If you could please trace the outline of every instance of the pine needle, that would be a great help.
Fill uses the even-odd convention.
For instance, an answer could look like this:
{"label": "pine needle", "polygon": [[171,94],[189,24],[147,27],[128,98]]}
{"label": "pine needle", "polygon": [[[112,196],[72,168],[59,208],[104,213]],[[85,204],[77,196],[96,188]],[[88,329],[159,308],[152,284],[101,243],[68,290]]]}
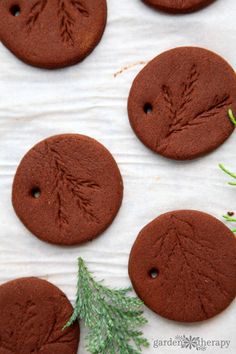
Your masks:
{"label": "pine needle", "polygon": [[78,258],[78,276],[76,300],[74,311],[71,317],[63,329],[70,327],[78,319],[84,320],[85,324],[89,331],[86,341],[86,347],[89,352],[93,354],[141,354],[142,347],[149,347],[148,341],[143,337],[143,333],[137,329],[148,322],[143,315],[142,308],[143,302],[136,297],[127,296],[127,293],[131,291],[131,288],[119,289],[111,289],[104,286],[102,282],[96,282],[89,271],[82,258]]}

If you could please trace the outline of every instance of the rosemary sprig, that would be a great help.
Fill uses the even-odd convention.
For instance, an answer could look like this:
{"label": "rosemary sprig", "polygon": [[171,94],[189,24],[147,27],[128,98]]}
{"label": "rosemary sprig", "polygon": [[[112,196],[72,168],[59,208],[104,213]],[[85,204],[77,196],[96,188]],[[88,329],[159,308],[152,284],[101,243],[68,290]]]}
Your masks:
{"label": "rosemary sprig", "polygon": [[[235,174],[231,172],[227,169],[225,168],[223,164],[219,164],[220,169],[224,172],[230,176],[234,179],[236,179],[236,174]],[[228,182],[229,185],[231,185],[235,186],[236,184],[236,182]]]}
{"label": "rosemary sprig", "polygon": [[235,126],[236,124],[236,120],[234,116],[233,112],[230,108],[228,111],[228,114],[231,121]]}
{"label": "rosemary sprig", "polygon": [[[225,165],[219,164],[219,166],[223,172],[224,172],[228,175],[235,179],[236,179],[236,174],[235,174],[231,172],[227,169],[223,166]],[[227,215],[223,215],[223,217],[224,217],[226,221],[231,222],[236,222],[236,218],[234,218],[231,216]],[[228,182],[229,185],[236,186],[236,182]],[[232,230],[232,232],[236,233],[236,228]]]}
{"label": "rosemary sprig", "polygon": [[75,321],[80,319],[84,320],[85,324],[89,331],[86,341],[86,347],[89,352],[93,354],[141,354],[141,348],[150,346],[147,340],[143,337],[143,333],[136,329],[148,322],[143,316],[142,308],[143,302],[136,297],[127,296],[127,293],[131,291],[131,288],[119,289],[111,289],[104,286],[102,282],[95,281],[85,264],[82,258],[78,258],[78,276],[76,300],[74,311],[71,317],[64,328],[70,327]]}
{"label": "rosemary sprig", "polygon": [[[232,172],[225,168],[223,164],[219,164],[220,169],[224,172],[231,177],[236,180],[236,174]],[[232,123],[236,126],[236,118],[235,118],[232,110],[230,108],[228,111],[228,115]],[[229,215],[223,215],[226,221],[231,222],[236,222],[236,218],[233,217]],[[232,181],[231,181],[227,183],[232,186],[236,186],[236,182]],[[236,233],[236,228],[232,230],[232,232]]]}
{"label": "rosemary sprig", "polygon": [[[231,177],[235,179],[236,179],[236,174],[235,174],[231,172],[227,169],[220,163],[219,166],[223,172],[224,172]],[[227,215],[223,215],[223,219],[224,217],[226,221],[232,222],[236,222],[236,218],[231,217],[233,216]],[[236,182],[229,182],[227,183],[231,186],[236,186]],[[232,232],[236,232],[236,228],[232,230]]]}
{"label": "rosemary sprig", "polygon": [[[231,217],[227,215],[223,215],[223,216],[226,220],[227,221],[236,223],[234,222],[236,222],[236,218]],[[233,233],[236,233],[236,228],[235,228],[231,230]]]}

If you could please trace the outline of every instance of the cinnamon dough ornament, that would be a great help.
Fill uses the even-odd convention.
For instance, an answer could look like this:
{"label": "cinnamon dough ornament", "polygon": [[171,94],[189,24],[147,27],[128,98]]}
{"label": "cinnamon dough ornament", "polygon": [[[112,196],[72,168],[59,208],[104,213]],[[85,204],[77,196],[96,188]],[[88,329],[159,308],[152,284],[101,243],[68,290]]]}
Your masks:
{"label": "cinnamon dough ornament", "polygon": [[14,179],[12,197],[13,206],[17,215],[28,229],[39,238],[48,242],[63,245],[72,245],[91,240],[96,237],[108,227],[116,216],[122,202],[123,190],[122,178],[117,165],[114,159],[108,150],[94,139],[78,134],[66,134],[51,137],[35,145],[23,158],[18,168]]}
{"label": "cinnamon dough ornament", "polygon": [[100,40],[106,25],[107,11],[106,0],[0,0],[0,39],[4,45],[23,61],[33,66],[51,69],[63,67],[78,63],[88,55],[93,50]]}
{"label": "cinnamon dough ornament", "polygon": [[0,354],[28,354],[32,353],[49,354],[57,353],[58,354],[76,354],[78,349],[79,339],[79,326],[76,322],[71,328],[62,331],[62,329],[70,317],[73,311],[71,304],[64,294],[58,288],[46,281],[35,278],[21,278],[4,284],[0,286],[0,310],[1,314],[0,329]]}
{"label": "cinnamon dough ornament", "polygon": [[194,11],[204,7],[215,1],[216,0],[143,0],[143,2],[160,10],[173,13],[185,13]]}
{"label": "cinnamon dough ornament", "polygon": [[151,61],[138,75],[133,82],[128,101],[128,112],[131,126],[138,137],[144,144],[155,152],[171,159],[182,160],[193,159],[206,154],[220,146],[231,134],[235,129],[228,116],[229,107],[236,112],[236,79],[235,72],[226,61],[216,54],[208,50],[194,47],[181,47],[162,53]]}
{"label": "cinnamon dough ornament", "polygon": [[232,302],[236,294],[236,240],[234,234],[221,222],[215,218],[202,212],[190,210],[182,210],[167,213],[160,216],[144,227],[138,236],[131,251],[129,263],[129,273],[134,289],[147,306],[158,314],[172,320],[187,322],[192,322],[206,320],[220,313]]}

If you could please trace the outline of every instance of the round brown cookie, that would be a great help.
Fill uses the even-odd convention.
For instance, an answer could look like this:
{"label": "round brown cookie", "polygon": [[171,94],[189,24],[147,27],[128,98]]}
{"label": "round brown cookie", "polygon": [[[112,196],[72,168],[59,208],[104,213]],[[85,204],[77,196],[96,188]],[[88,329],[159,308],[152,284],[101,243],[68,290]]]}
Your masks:
{"label": "round brown cookie", "polygon": [[11,281],[0,286],[0,309],[1,313],[0,330],[0,350],[1,354],[30,354],[34,353],[47,354],[57,353],[58,354],[76,354],[78,349],[79,339],[79,325],[77,324],[63,331],[61,330],[67,322],[73,312],[73,308],[63,292],[49,282],[35,278],[23,278]]}
{"label": "round brown cookie", "polygon": [[121,205],[123,193],[122,179],[117,165],[113,157],[105,147],[92,138],[77,134],[67,134],[54,136],[42,141],[33,147],[23,158],[17,170],[13,185],[12,199],[14,208],[18,216],[27,228],[40,239],[52,243],[64,245],[71,245],[78,244],[95,238],[109,226],[115,217]]}
{"label": "round brown cookie", "polygon": [[143,228],[134,244],[130,255],[129,266],[129,274],[135,290],[147,306],[160,315],[172,320],[190,322],[205,320],[216,315],[225,309],[235,297],[236,293],[236,239],[232,232],[221,222],[212,216],[198,211],[188,210],[168,212],[160,216]]}
{"label": "round brown cookie", "polygon": [[186,13],[190,12],[195,11],[206,6],[215,1],[216,0],[141,0],[147,4],[160,10],[169,12],[174,13]]}
{"label": "round brown cookie", "polygon": [[234,130],[234,126],[231,122],[227,114],[229,107],[236,111],[236,77],[233,70],[226,61],[216,54],[204,49],[192,47],[180,47],[163,53],[150,62],[138,75],[132,85],[128,102],[128,112],[131,125],[140,140],[148,147],[154,151],[166,157],[179,160],[193,159],[212,151],[225,141]]}
{"label": "round brown cookie", "polygon": [[51,69],[63,67],[75,64],[82,60],[93,50],[100,40],[105,29],[107,13],[106,0],[5,0],[0,0],[0,38],[3,44],[15,54],[19,58],[25,62],[33,66]]}

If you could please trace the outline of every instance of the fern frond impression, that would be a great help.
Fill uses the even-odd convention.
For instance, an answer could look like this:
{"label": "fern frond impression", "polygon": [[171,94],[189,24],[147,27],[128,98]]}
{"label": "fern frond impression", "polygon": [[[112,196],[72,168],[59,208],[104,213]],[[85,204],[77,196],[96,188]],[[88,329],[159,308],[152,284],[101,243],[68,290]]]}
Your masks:
{"label": "fern frond impression", "polygon": [[109,289],[100,282],[95,281],[91,274],[88,270],[82,258],[78,258],[78,276],[76,300],[74,312],[64,328],[70,327],[76,320],[80,319],[84,321],[89,330],[86,340],[86,346],[88,351],[93,354],[141,354],[141,348],[150,346],[147,340],[143,337],[143,333],[137,329],[148,322],[143,316],[142,308],[143,302],[136,297],[127,296],[127,293],[131,291],[131,288],[123,289]]}

